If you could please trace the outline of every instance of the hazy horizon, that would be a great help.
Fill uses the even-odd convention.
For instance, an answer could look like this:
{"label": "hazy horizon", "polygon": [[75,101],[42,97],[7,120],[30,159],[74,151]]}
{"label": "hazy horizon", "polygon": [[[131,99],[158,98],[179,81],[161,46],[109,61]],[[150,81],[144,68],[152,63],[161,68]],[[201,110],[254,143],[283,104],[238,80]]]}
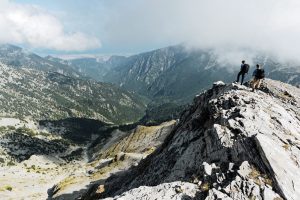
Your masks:
{"label": "hazy horizon", "polygon": [[246,48],[254,52],[265,52],[277,56],[281,59],[295,61],[300,63],[298,56],[300,49],[298,35],[300,35],[300,29],[298,25],[300,21],[300,2],[293,0],[284,1],[276,0],[251,1],[243,2],[236,0],[223,1],[219,0],[210,1],[206,0],[168,0],[164,1],[154,0],[150,1],[142,0],[130,0],[125,2],[120,0],[109,1],[101,0],[93,0],[87,1],[79,0],[71,1],[47,0],[43,1],[33,0],[0,0],[0,29],[5,31],[0,32],[0,44],[9,43],[26,48],[40,55],[88,55],[135,54],[182,43],[188,44],[189,48],[215,49],[219,53],[227,53],[226,57],[234,57]]}

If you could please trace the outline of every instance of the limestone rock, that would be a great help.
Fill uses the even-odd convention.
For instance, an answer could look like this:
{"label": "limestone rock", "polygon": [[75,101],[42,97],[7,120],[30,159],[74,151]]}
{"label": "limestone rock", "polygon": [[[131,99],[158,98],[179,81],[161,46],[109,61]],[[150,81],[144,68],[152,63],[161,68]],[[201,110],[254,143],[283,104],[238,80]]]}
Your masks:
{"label": "limestone rock", "polygon": [[[124,194],[129,195],[128,190],[133,197],[138,193],[131,193],[138,188],[139,194],[148,193],[149,187],[153,189],[159,187],[164,184],[178,181],[187,182],[194,182],[196,176],[199,184],[195,199],[278,199],[296,200],[300,199],[300,107],[300,89],[277,81],[266,79],[261,89],[254,93],[250,88],[236,84],[225,85],[221,84],[214,85],[212,89],[205,91],[194,99],[193,105],[182,113],[179,122],[158,150],[140,162],[138,166],[132,168],[126,172],[108,179],[105,184],[106,189],[100,198]],[[159,191],[151,190],[152,194],[156,195]],[[175,196],[169,199],[177,199]]]}

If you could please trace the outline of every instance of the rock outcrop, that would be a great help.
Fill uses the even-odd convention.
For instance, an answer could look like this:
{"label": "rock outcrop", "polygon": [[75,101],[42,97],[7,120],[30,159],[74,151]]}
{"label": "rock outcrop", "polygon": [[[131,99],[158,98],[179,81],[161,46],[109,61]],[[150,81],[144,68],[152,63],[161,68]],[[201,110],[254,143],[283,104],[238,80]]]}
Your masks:
{"label": "rock outcrop", "polygon": [[139,165],[108,179],[100,192],[93,191],[86,195],[86,199],[101,199],[107,197],[111,199],[155,199],[155,195],[159,199],[204,199],[208,200],[225,199],[263,199],[278,200],[282,199],[293,200],[300,199],[300,89],[280,82],[266,79],[262,89],[252,93],[249,88],[235,84],[227,85],[221,82],[214,84],[213,88],[196,97],[192,106],[182,113],[179,123],[165,140],[161,147],[139,163]]}

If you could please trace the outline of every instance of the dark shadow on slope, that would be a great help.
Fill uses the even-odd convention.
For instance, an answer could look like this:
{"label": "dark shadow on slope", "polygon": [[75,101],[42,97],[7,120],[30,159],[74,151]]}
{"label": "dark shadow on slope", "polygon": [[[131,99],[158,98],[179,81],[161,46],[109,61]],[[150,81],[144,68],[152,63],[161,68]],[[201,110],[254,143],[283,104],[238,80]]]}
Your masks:
{"label": "dark shadow on slope", "polygon": [[54,155],[65,152],[68,148],[68,144],[64,141],[58,140],[47,141],[28,135],[32,133],[29,129],[17,129],[17,130],[11,133],[9,133],[2,137],[2,139],[6,139],[9,141],[7,142],[2,144],[2,147],[8,155],[12,157],[14,161],[20,162],[28,159],[33,155]]}
{"label": "dark shadow on slope", "polygon": [[91,141],[93,136],[100,136],[104,138],[106,138],[110,136],[106,130],[111,126],[101,121],[92,119],[84,118],[65,118],[67,119],[55,120],[43,120],[39,121],[39,126],[43,128],[45,128],[49,130],[49,132],[54,133],[60,135],[64,138],[73,142],[77,144],[84,144],[90,141]]}
{"label": "dark shadow on slope", "polygon": [[103,179],[96,181],[92,182],[89,184],[85,186],[86,187],[79,190],[73,191],[72,193],[68,193],[56,196],[57,197],[52,197],[60,190],[54,186],[47,191],[48,195],[48,196],[47,200],[83,200],[83,195],[90,191],[97,190],[99,184],[104,184],[105,180],[101,180]]}
{"label": "dark shadow on slope", "polygon": [[[78,118],[66,118],[68,119],[54,120],[45,120],[39,121],[39,128],[45,129],[50,133],[42,132],[37,132],[25,127],[15,128],[9,126],[5,133],[1,138],[8,141],[1,144],[7,154],[12,157],[13,161],[20,162],[28,159],[33,155],[51,155],[55,156],[66,152],[70,146],[75,144],[79,146],[79,147],[65,156],[61,156],[64,160],[69,161],[75,159],[80,159],[84,151],[82,147],[89,144],[92,141],[96,139],[101,140],[105,142],[111,135],[111,131],[113,128],[109,125],[103,122],[94,119]],[[61,136],[61,139],[52,139],[48,140],[49,134]]]}
{"label": "dark shadow on slope", "polygon": [[149,126],[158,125],[164,122],[169,121],[174,119],[178,119],[183,110],[184,110],[189,106],[187,105],[182,105],[172,102],[165,102],[167,103],[163,103],[159,104],[155,103],[148,105],[148,107],[144,116],[139,122],[140,124]]}

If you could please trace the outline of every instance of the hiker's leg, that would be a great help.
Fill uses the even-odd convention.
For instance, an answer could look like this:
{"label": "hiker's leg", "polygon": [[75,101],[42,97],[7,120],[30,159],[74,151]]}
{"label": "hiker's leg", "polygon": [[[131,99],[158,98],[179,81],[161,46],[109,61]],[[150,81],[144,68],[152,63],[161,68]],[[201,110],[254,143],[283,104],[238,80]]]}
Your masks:
{"label": "hiker's leg", "polygon": [[254,78],[252,82],[252,89],[254,90],[256,88],[257,82],[258,79]]}
{"label": "hiker's leg", "polygon": [[244,80],[245,74],[246,73],[242,73],[241,85],[242,85]]}
{"label": "hiker's leg", "polygon": [[256,89],[260,88],[261,80],[262,79],[259,79],[257,80]]}
{"label": "hiker's leg", "polygon": [[240,76],[242,74],[241,71],[240,71],[237,76],[237,78],[236,82],[239,82]]}

